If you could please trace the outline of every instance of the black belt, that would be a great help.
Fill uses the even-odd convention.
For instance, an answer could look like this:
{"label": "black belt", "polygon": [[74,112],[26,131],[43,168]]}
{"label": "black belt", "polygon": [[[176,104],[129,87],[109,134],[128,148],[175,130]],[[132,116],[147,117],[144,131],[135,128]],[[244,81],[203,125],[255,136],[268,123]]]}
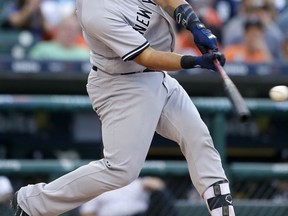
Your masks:
{"label": "black belt", "polygon": [[[128,75],[133,74],[140,73],[140,71],[138,72],[134,72],[120,73],[120,75]],[[158,70],[154,70],[146,68],[147,69],[145,69],[141,72],[153,72]],[[98,70],[97,66],[93,65],[92,68],[95,72],[96,71]]]}

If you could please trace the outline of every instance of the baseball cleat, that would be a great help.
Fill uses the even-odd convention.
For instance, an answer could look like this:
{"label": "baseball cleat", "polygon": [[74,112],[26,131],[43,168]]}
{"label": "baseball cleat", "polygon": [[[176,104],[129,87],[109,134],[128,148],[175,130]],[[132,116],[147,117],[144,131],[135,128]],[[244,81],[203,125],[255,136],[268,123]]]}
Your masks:
{"label": "baseball cleat", "polygon": [[17,198],[18,192],[16,192],[13,197],[11,201],[11,207],[13,211],[13,216],[30,216],[18,205]]}

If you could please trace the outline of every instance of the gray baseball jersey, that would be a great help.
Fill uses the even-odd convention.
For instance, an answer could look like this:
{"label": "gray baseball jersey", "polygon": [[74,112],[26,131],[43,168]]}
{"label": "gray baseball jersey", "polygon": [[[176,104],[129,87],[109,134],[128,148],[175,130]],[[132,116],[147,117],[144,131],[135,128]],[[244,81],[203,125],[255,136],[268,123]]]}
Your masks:
{"label": "gray baseball jersey", "polygon": [[77,11],[80,22],[84,30],[84,37],[91,50],[91,62],[101,70],[113,74],[137,71],[141,71],[145,68],[131,60],[142,51],[149,46],[162,51],[172,51],[174,48],[174,34],[166,13],[160,7],[150,0],[115,0],[93,1],[88,0],[85,4],[80,1],[77,2],[79,10]]}
{"label": "gray baseball jersey", "polygon": [[[82,27],[86,41],[91,48],[91,63],[99,69],[90,71],[87,86],[87,91],[94,109],[99,116],[102,123],[103,155],[103,159],[94,161],[49,183],[40,183],[23,187],[18,191],[18,202],[21,208],[30,215],[37,216],[55,216],[78,206],[104,192],[125,186],[137,178],[146,159],[155,131],[161,135],[178,143],[186,159],[193,184],[201,195],[215,182],[227,180],[221,162],[219,154],[214,147],[210,134],[190,98],[178,82],[167,73],[162,71],[144,72],[144,67],[131,60],[149,46],[161,51],[172,51],[174,44],[173,32],[167,16],[160,7],[150,0],[77,0],[76,6],[78,19]],[[120,75],[131,72],[139,72],[139,73]]]}

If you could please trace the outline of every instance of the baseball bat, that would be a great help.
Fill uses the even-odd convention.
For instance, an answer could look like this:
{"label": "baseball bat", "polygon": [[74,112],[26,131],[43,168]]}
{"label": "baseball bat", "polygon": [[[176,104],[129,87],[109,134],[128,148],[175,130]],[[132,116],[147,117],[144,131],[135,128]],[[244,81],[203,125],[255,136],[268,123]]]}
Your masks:
{"label": "baseball bat", "polygon": [[215,61],[214,59],[214,64],[218,72],[219,73],[223,83],[224,89],[225,92],[232,105],[232,108],[233,110],[239,118],[240,122],[244,122],[248,120],[250,116],[250,112],[243,98],[239,92],[237,88],[226,72],[217,59]]}

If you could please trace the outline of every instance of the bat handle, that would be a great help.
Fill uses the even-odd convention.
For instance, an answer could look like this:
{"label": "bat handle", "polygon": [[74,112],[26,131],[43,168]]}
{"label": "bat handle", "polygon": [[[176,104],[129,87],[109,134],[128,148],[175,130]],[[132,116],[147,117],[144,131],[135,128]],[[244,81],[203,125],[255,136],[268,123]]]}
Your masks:
{"label": "bat handle", "polygon": [[[218,59],[216,57],[213,61],[214,65],[215,66],[217,71],[219,72],[222,77],[224,77],[226,73],[222,67]],[[213,50],[209,53],[215,54],[213,53],[218,53],[218,50]]]}
{"label": "bat handle", "polygon": [[213,63],[215,64],[213,65],[217,68],[216,69],[223,79],[224,78],[227,76],[227,75],[220,63],[218,59],[215,59]]}
{"label": "bat handle", "polygon": [[216,58],[213,62],[217,70],[220,70],[220,63],[218,59]]}

